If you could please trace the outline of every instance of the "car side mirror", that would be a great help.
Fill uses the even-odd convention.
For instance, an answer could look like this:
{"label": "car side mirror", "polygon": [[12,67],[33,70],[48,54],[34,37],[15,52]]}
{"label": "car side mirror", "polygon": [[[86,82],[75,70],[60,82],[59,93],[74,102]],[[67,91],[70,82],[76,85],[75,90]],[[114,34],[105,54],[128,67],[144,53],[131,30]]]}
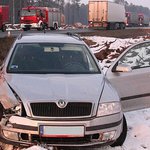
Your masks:
{"label": "car side mirror", "polygon": [[132,70],[131,66],[129,66],[124,64],[120,64],[116,66],[116,70],[114,71],[119,72],[131,72]]}

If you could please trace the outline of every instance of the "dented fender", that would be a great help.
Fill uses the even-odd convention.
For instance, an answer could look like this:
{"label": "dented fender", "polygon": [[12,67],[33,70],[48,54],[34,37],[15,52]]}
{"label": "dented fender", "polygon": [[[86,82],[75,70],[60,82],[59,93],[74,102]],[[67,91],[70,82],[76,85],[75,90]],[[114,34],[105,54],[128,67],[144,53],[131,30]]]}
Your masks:
{"label": "dented fender", "polygon": [[19,105],[19,102],[10,88],[8,84],[4,78],[1,78],[0,81],[0,101],[4,108],[5,109],[13,108],[14,106]]}

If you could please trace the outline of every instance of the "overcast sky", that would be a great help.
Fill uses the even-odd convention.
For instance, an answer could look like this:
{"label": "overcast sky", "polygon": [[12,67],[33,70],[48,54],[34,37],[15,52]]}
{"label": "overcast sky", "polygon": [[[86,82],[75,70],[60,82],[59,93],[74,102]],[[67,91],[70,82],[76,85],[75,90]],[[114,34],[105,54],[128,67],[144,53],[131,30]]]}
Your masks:
{"label": "overcast sky", "polygon": [[150,0],[125,0],[129,3],[132,3],[136,5],[141,5],[145,7],[149,7],[150,9]]}
{"label": "overcast sky", "polygon": [[[129,4],[132,3],[136,5],[141,5],[145,7],[149,7],[150,9],[150,0],[126,0]],[[88,0],[82,0],[80,1],[87,4],[88,2]]]}

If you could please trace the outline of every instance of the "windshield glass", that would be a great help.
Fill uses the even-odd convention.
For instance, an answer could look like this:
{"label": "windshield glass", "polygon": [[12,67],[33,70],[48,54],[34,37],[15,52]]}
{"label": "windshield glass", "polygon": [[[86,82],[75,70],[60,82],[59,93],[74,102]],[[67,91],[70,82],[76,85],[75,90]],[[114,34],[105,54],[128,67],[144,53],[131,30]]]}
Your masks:
{"label": "windshield glass", "polygon": [[100,71],[89,51],[84,45],[70,44],[60,44],[38,43],[32,44],[34,43],[30,44],[17,44],[17,45],[11,57],[7,70],[10,73],[100,73]]}
{"label": "windshield glass", "polygon": [[21,12],[21,16],[35,16],[36,14],[36,10],[22,10]]}

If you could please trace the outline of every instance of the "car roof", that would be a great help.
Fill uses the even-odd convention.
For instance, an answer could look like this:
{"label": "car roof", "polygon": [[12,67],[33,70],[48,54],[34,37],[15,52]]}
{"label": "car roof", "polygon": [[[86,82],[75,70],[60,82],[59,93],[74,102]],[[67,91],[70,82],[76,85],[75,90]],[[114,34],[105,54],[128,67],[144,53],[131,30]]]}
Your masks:
{"label": "car roof", "polygon": [[75,44],[85,44],[83,40],[76,34],[68,33],[64,34],[56,33],[46,33],[42,32],[44,33],[23,33],[19,35],[16,41],[16,43],[68,43],[72,44],[70,43]]}

